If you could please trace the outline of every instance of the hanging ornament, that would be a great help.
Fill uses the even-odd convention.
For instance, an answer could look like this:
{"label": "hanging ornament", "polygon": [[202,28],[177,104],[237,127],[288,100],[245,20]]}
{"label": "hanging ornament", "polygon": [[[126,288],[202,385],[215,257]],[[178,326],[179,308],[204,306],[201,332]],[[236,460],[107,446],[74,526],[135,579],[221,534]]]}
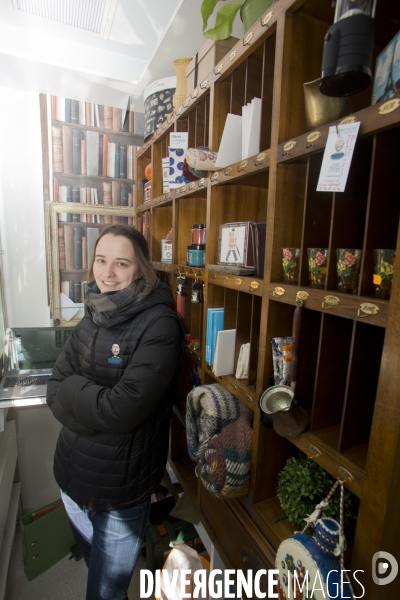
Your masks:
{"label": "hanging ornament", "polygon": [[191,302],[194,303],[199,303],[201,299],[201,296],[202,286],[198,281],[196,277],[195,281],[192,286],[192,291]]}
{"label": "hanging ornament", "polygon": [[[302,532],[297,532],[281,543],[277,551],[275,566],[279,570],[278,581],[278,592],[280,600],[288,600],[289,598],[322,600],[328,598],[347,599],[354,599],[354,594],[350,581],[344,569],[343,558],[343,553],[346,548],[343,520],[344,510],[344,489],[343,482],[337,481],[324,501],[317,505],[316,509],[306,520],[307,524]],[[331,496],[340,483],[341,489],[340,524],[334,519],[326,517],[319,518],[321,511],[326,507]],[[305,533],[310,524],[315,527],[314,537]]]}

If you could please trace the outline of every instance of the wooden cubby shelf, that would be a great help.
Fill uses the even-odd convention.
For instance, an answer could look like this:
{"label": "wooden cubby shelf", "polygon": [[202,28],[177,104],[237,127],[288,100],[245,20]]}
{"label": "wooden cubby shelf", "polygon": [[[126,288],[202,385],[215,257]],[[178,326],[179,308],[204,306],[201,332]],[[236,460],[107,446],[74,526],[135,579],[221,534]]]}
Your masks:
{"label": "wooden cubby shelf", "polygon": [[[278,477],[287,460],[303,452],[335,478],[340,478],[360,501],[355,531],[351,531],[345,568],[363,570],[364,599],[378,598],[372,579],[372,556],[382,548],[396,556],[399,531],[396,499],[400,494],[398,473],[400,428],[400,368],[400,276],[395,266],[390,299],[376,296],[374,249],[389,248],[400,254],[398,174],[398,150],[400,138],[400,105],[393,101],[390,112],[382,113],[382,103],[371,105],[372,86],[351,97],[352,107],[348,114],[361,124],[344,193],[316,192],[329,126],[340,124],[343,118],[310,130],[307,119],[303,84],[320,78],[325,35],[335,18],[331,0],[279,0],[256,22],[136,154],[136,218],[151,215],[151,261],[160,279],[169,285],[175,296],[178,275],[186,277],[186,293],[182,320],[186,334],[201,343],[199,352],[186,347],[171,428],[170,460],[177,477],[201,516],[201,520],[228,567],[245,569],[244,549],[253,554],[261,568],[273,568],[277,546],[295,531],[281,508],[277,494]],[[253,412],[253,436],[249,493],[238,499],[221,500],[210,494],[195,475],[195,464],[189,458],[185,426],[186,398],[193,385],[190,376],[195,369],[203,385],[219,383]],[[163,195],[161,159],[167,157],[169,132],[189,132],[189,147],[205,146],[218,153],[228,113],[241,115],[242,107],[256,97],[261,98],[260,153],[210,173],[202,180],[183,185]],[[271,339],[292,335],[293,319],[299,292],[304,292],[296,401],[308,414],[308,428],[296,438],[285,438],[260,423],[259,396],[275,383]],[[257,277],[220,273],[206,268],[218,263],[220,225],[247,221],[266,224],[264,271]],[[224,329],[236,329],[235,369],[242,344],[250,343],[248,379],[238,380],[234,374],[217,377],[205,360],[207,309],[224,308]],[[378,0],[375,19],[376,28],[372,67],[374,72],[377,57],[399,30],[400,3]],[[360,273],[355,294],[338,292],[337,249],[361,249]],[[191,226],[206,223],[205,267],[186,266],[187,246],[191,244]],[[310,288],[307,248],[328,249],[323,289]],[[282,251],[287,248],[299,249],[299,272],[296,285],[283,284]],[[152,200],[143,205],[139,182],[150,162],[152,166]],[[391,584],[379,588],[379,600],[390,600],[400,596],[400,577]],[[161,263],[161,241],[172,228],[172,263]],[[195,280],[202,284],[201,303],[191,302]]]}

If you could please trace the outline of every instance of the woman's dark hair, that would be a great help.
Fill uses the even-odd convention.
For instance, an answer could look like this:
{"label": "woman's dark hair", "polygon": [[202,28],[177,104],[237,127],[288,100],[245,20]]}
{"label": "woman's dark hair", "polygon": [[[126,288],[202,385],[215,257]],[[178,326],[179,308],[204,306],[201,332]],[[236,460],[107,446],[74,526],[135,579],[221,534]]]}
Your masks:
{"label": "woman's dark hair", "polygon": [[149,261],[149,252],[147,243],[143,235],[131,225],[119,224],[114,224],[103,229],[96,241],[92,257],[88,271],[88,281],[94,281],[93,269],[98,241],[104,236],[108,234],[115,236],[121,236],[127,238],[132,244],[138,264],[140,274],[149,286],[149,294],[152,291],[156,282],[156,275],[154,270]]}

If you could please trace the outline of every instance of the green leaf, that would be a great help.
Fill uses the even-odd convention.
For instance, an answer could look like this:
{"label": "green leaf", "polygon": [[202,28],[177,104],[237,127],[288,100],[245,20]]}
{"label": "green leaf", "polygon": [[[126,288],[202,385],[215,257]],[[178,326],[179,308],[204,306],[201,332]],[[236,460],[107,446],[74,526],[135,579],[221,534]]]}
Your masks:
{"label": "green leaf", "polygon": [[201,7],[201,12],[203,20],[203,32],[206,28],[210,17],[212,15],[216,6],[219,1],[220,0],[203,0]]}
{"label": "green leaf", "polygon": [[215,27],[204,32],[204,36],[215,41],[225,39],[231,36],[232,33],[233,23],[238,12],[242,5],[242,2],[234,2],[223,7],[218,11],[216,20]]}

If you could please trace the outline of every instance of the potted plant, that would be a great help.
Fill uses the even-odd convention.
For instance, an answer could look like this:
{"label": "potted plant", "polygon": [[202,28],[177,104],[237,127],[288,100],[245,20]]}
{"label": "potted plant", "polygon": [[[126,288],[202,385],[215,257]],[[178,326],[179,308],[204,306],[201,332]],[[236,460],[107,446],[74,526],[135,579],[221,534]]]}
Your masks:
{"label": "potted plant", "polygon": [[[325,470],[312,460],[302,454],[301,456],[288,459],[285,466],[278,476],[277,494],[281,505],[291,523],[301,527],[305,526],[305,518],[313,513],[317,504],[327,496],[335,481]],[[351,492],[345,489],[344,502],[344,523],[349,526],[353,525],[357,517],[358,504],[357,499]],[[330,517],[340,522],[340,494],[336,492],[330,499],[329,504],[321,513],[321,517]]]}
{"label": "potted plant", "polygon": [[231,36],[232,32],[233,23],[238,12],[240,9],[240,15],[246,31],[254,25],[254,24],[270,6],[274,0],[243,0],[239,2],[231,2],[227,3],[217,11],[215,26],[211,29],[206,30],[210,16],[212,15],[219,0],[203,0],[201,7],[201,12],[203,20],[203,30],[204,36],[215,41],[223,40]]}

